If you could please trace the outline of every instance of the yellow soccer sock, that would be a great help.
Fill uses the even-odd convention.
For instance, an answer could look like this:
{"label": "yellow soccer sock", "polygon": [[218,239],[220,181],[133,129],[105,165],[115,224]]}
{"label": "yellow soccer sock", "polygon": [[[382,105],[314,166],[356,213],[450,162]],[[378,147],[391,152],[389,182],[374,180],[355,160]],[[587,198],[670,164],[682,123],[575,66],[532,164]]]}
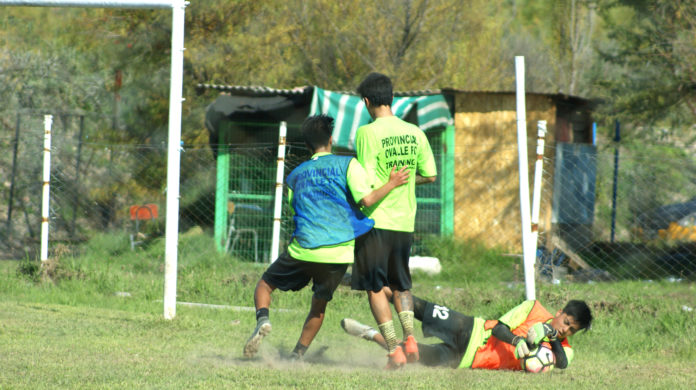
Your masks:
{"label": "yellow soccer sock", "polygon": [[410,335],[414,334],[414,311],[403,311],[398,313],[399,318],[403,329],[403,333],[404,339]]}
{"label": "yellow soccer sock", "polygon": [[396,335],[392,319],[390,321],[377,325],[388,346],[389,353],[392,353],[396,348],[399,343],[399,341]]}

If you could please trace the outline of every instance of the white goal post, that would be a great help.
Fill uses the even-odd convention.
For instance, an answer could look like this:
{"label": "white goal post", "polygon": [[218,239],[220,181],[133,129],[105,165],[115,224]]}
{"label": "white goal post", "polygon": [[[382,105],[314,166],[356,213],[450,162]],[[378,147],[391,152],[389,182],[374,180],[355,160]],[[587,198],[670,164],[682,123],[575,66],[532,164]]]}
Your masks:
{"label": "white goal post", "polygon": [[526,119],[525,86],[525,65],[523,56],[515,56],[516,94],[516,117],[518,148],[518,155],[521,225],[523,257],[526,300],[535,300],[535,269],[536,235],[532,235],[532,219],[530,206],[528,164]]}
{"label": "white goal post", "polygon": [[178,233],[180,158],[181,144],[181,123],[183,95],[183,62],[185,9],[189,2],[182,0],[116,0],[112,1],[102,0],[0,0],[0,6],[68,7],[91,8],[157,9],[172,9],[171,61],[168,142],[166,213],[165,242],[164,319],[173,319],[176,314],[177,254]]}

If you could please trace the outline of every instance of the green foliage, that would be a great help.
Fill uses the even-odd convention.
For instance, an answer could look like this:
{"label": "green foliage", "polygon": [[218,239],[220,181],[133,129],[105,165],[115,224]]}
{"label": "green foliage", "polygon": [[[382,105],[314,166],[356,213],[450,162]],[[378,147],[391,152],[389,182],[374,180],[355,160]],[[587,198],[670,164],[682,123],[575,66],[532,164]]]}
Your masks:
{"label": "green foliage", "polygon": [[35,282],[39,280],[40,276],[41,264],[39,260],[31,260],[26,258],[18,263],[16,272],[17,276],[23,277]]}
{"label": "green foliage", "polygon": [[[487,19],[483,16],[493,11],[493,5],[484,1],[470,1],[469,12],[462,14],[450,12],[460,3],[451,0],[427,1],[423,0],[374,2],[362,1],[348,3],[320,0],[311,1],[275,1],[261,2],[212,2],[210,7],[191,8],[189,47],[194,78],[202,82],[266,85],[287,88],[303,85],[315,85],[334,90],[352,90],[369,71],[378,70],[392,75],[399,90],[420,89],[450,86],[454,77],[463,82],[460,86],[479,89],[490,88],[485,82],[500,82],[497,68],[500,22],[495,19]],[[482,78],[471,75],[471,69],[480,69]],[[488,39],[466,39],[474,34],[480,34]],[[220,19],[221,14],[230,17],[229,21]],[[238,38],[214,39],[220,36]]]}
{"label": "green foliage", "polygon": [[525,69],[529,69],[526,76],[527,89],[536,92],[558,92],[577,96],[588,97],[592,96],[593,92],[588,80],[592,72],[592,67],[597,61],[594,45],[599,33],[596,11],[597,0],[580,0],[566,1],[544,0],[513,1],[511,31],[506,37],[508,49],[515,52],[515,55],[524,55],[526,64]]}
{"label": "green foliage", "polygon": [[[378,70],[393,76],[398,90],[416,90],[445,87],[473,90],[510,90],[513,86],[512,56],[526,56],[528,89],[537,92],[558,92],[603,99],[601,121],[616,117],[635,123],[655,123],[664,119],[675,125],[688,123],[694,112],[693,42],[695,9],[693,0],[680,2],[601,0],[504,0],[494,1],[416,0],[362,1],[347,3],[323,0],[303,1],[204,0],[190,4],[186,10],[184,137],[196,140],[203,130],[203,111],[210,99],[194,94],[197,83],[260,85],[287,88],[310,84],[337,90],[352,90],[367,72]],[[80,110],[114,117],[115,131],[103,131],[103,137],[114,142],[158,144],[166,139],[171,19],[169,12],[154,10],[6,7],[0,18],[0,82],[0,96],[9,108]],[[121,95],[120,116],[114,110],[114,93]],[[116,73],[123,77],[120,85],[116,80]]]}
{"label": "green foliage", "polygon": [[129,240],[125,232],[103,232],[93,236],[85,245],[85,252],[90,254],[90,256],[101,261],[103,260],[120,256],[124,254],[129,250]]}
{"label": "green foliage", "polygon": [[696,36],[696,3],[692,1],[667,2],[655,0],[637,1],[612,0],[601,2],[600,12],[606,24],[608,38],[599,48],[605,62],[612,66],[610,72],[596,82],[600,88],[597,92],[609,102],[603,114],[636,123],[647,124],[663,123],[677,128],[683,125],[692,123],[695,115],[696,93],[693,86],[696,81],[694,66],[696,54],[693,49]]}

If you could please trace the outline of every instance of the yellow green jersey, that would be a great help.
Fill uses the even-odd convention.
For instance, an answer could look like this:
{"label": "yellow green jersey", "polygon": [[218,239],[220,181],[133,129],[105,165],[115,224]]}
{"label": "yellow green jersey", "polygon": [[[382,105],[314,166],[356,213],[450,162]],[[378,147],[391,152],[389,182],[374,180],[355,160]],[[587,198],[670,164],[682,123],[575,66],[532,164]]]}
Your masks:
{"label": "yellow green jersey", "polygon": [[432,177],[437,175],[436,165],[431,148],[425,133],[416,126],[394,116],[376,118],[372,123],[359,127],[356,134],[356,146],[357,158],[364,168],[373,188],[379,188],[389,180],[392,167],[400,168],[406,166],[410,167],[411,175],[408,184],[395,188],[380,201],[368,208],[361,209],[367,216],[375,220],[375,228],[395,231],[414,232],[416,211],[417,207],[415,191],[416,181],[416,173],[426,177]]}

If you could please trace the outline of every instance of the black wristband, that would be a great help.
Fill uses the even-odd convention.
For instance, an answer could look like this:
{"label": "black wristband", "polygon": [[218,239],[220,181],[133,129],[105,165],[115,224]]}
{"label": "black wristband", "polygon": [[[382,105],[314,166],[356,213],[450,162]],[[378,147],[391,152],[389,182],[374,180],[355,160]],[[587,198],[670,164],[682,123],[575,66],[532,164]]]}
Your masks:
{"label": "black wristband", "polygon": [[557,339],[557,335],[558,333],[556,329],[554,328],[549,324],[544,323],[543,325],[544,329],[545,335],[550,341],[553,341]]}
{"label": "black wristband", "polygon": [[517,336],[514,336],[511,342],[512,345],[515,346],[521,341],[523,340],[523,338],[519,336],[515,335]]}

